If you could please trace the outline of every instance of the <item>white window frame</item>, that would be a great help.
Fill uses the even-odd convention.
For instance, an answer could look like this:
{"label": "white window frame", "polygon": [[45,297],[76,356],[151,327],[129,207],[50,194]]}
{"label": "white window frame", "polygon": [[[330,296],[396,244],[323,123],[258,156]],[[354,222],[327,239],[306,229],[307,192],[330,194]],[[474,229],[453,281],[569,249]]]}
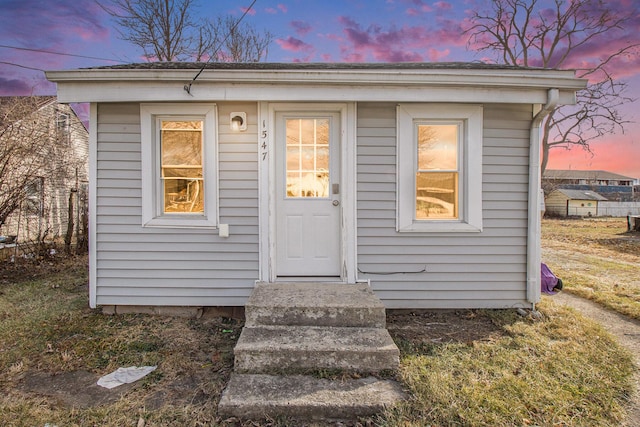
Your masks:
{"label": "white window frame", "polygon": [[[216,228],[218,219],[218,176],[217,153],[217,131],[216,124],[217,110],[215,104],[196,104],[141,104],[140,110],[141,118],[142,208],[142,226],[147,227],[184,228]],[[201,214],[179,213],[165,214],[162,207],[163,201],[160,166],[160,130],[157,124],[159,118],[177,120],[203,120],[203,165],[204,199],[205,211]]]}
{"label": "white window frame", "polygon": [[64,132],[68,132],[70,128],[70,114],[59,110],[56,110],[56,130]]}
{"label": "white window frame", "polygon": [[[406,103],[397,105],[397,232],[482,232],[482,153],[483,109],[481,105],[463,104],[411,104]],[[458,207],[459,219],[416,219],[416,174],[418,170],[418,145],[417,124],[437,124],[445,121],[460,122],[462,127],[458,149],[459,169]]]}

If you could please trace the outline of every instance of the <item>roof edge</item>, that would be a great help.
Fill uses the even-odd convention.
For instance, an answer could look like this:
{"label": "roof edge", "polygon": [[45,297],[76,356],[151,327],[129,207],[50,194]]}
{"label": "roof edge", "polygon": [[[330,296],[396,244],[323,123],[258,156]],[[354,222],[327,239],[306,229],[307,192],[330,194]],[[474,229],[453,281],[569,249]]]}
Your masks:
{"label": "roof edge", "polygon": [[[406,67],[406,63],[396,67],[365,67],[359,68],[325,67],[321,68],[307,67],[267,68],[205,68],[195,82],[226,82],[249,83],[308,83],[340,85],[345,84],[361,86],[374,84],[403,85],[447,84],[460,86],[469,85],[521,87],[553,87],[561,89],[578,90],[586,87],[586,80],[577,78],[572,70],[555,70],[535,68],[507,67],[484,67],[476,68],[454,67]],[[195,68],[186,69],[164,68],[118,68],[110,67],[46,72],[47,78],[55,83],[126,81],[132,82],[151,81],[178,81],[187,83],[194,80],[198,72]]]}

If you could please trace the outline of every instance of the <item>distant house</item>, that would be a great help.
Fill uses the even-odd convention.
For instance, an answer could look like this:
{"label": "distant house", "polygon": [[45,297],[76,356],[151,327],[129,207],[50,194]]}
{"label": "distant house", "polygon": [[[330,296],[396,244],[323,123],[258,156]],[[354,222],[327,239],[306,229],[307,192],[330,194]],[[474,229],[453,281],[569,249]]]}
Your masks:
{"label": "distant house", "polygon": [[591,191],[563,189],[559,189],[551,192],[546,198],[545,202],[547,215],[564,216],[599,216],[598,207],[599,202],[608,200],[600,194]]}
{"label": "distant house", "polygon": [[365,281],[388,308],[481,308],[532,307],[540,298],[540,215],[539,124],[556,105],[575,103],[575,93],[587,84],[569,71],[470,63],[280,64],[257,63],[239,64],[153,63],[45,73],[56,84],[61,102],[91,102],[90,305],[167,306],[244,306],[257,283],[306,282],[321,289],[323,283],[352,284]]}
{"label": "distant house", "polygon": [[634,187],[635,179],[630,177],[606,171],[598,170],[546,170],[543,175],[542,180],[542,184],[546,194],[559,188],[577,190],[593,191],[605,196],[608,200],[627,201],[633,200],[635,192]]}
{"label": "distant house", "polygon": [[[58,103],[55,96],[31,96],[27,97],[0,97],[0,148],[18,153],[26,147],[31,147],[27,154],[16,154],[17,159],[10,159],[7,155],[0,158],[1,165],[11,170],[3,170],[0,192],[4,201],[13,197],[20,202],[14,207],[7,207],[5,212],[11,212],[0,226],[0,236],[17,236],[18,242],[55,239],[67,235],[70,213],[77,233],[81,225],[79,219],[85,209],[88,187],[88,131],[69,105]],[[38,170],[28,170],[25,163],[38,161]],[[17,146],[16,141],[21,139],[32,142]],[[35,153],[39,146],[44,149]],[[32,156],[27,159],[20,156]]]}

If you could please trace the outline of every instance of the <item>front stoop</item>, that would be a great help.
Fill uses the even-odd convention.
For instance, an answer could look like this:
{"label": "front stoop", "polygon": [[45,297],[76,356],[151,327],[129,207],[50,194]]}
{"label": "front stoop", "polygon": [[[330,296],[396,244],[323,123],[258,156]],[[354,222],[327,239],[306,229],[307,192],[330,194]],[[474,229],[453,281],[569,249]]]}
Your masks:
{"label": "front stoop", "polygon": [[386,328],[386,319],[384,305],[367,284],[355,284],[351,285],[320,283],[258,283],[245,306],[246,325],[252,326],[267,325],[334,326]]}
{"label": "front stoop", "polygon": [[395,381],[373,378],[344,379],[349,375],[341,375],[338,380],[320,379],[306,375],[295,375],[300,372],[335,370],[345,373],[371,373],[397,370],[399,365],[399,351],[386,329],[385,309],[382,303],[366,284],[289,283],[267,284],[259,283],[246,305],[246,323],[235,349],[235,371],[221,398],[218,411],[220,416],[253,419],[284,417],[307,420],[347,420],[372,415],[406,397],[400,387]]}

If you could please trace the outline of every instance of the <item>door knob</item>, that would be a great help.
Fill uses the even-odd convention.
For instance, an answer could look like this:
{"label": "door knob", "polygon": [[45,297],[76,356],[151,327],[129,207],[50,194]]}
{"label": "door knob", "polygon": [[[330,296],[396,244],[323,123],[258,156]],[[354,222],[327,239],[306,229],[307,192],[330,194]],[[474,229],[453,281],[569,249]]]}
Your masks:
{"label": "door knob", "polygon": [[333,200],[332,202],[333,206],[339,206],[340,202],[339,200]]}

